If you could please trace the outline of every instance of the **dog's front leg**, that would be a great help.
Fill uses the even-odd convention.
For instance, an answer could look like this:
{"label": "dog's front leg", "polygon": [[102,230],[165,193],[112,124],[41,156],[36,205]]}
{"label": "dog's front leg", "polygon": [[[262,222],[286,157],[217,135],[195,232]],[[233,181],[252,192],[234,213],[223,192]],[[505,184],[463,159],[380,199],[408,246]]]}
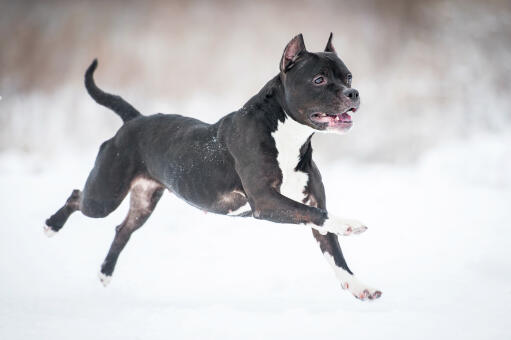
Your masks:
{"label": "dog's front leg", "polygon": [[[362,300],[369,299],[375,299],[381,297],[381,291],[375,289],[361,283],[349,268],[342,251],[339,243],[338,236],[332,233],[325,233],[318,229],[313,228],[312,232],[325,258],[332,268],[342,288],[348,291],[357,298]],[[318,169],[313,165],[313,170],[312,177],[318,180],[309,182],[309,191],[308,204],[322,209],[326,209],[326,199],[325,192]],[[342,235],[348,235],[362,232],[367,229],[363,224],[357,221],[338,218],[333,216],[325,222],[325,225],[332,224],[342,229],[345,228],[346,232]]]}
{"label": "dog's front leg", "polygon": [[308,224],[320,228],[328,217],[326,210],[308,206],[290,199],[284,196],[272,188],[264,188],[267,190],[259,189],[255,194],[250,190],[246,190],[248,195],[254,218],[267,220],[280,223],[303,224]]}
{"label": "dog's front leg", "polygon": [[330,233],[342,236],[348,236],[354,234],[359,234],[367,230],[367,227],[359,221],[341,218],[334,216],[328,217],[326,210],[321,209],[305,205],[290,199],[271,189],[266,192],[258,194],[257,197],[253,197],[251,205],[253,210],[253,214],[255,218],[268,220],[281,223],[305,224],[316,230],[323,235]]}
{"label": "dog's front leg", "polygon": [[348,291],[360,300],[371,300],[379,298],[382,294],[381,291],[366,285],[357,279],[357,278],[349,268],[343,255],[337,236],[331,233],[324,235],[320,234],[318,231],[313,229],[313,235],[318,243],[325,258],[332,268],[342,288]]}
{"label": "dog's front leg", "polygon": [[343,289],[347,290],[357,298],[362,300],[371,299],[378,299],[381,295],[381,291],[370,287],[357,280],[347,265],[341,250],[337,237],[339,235],[344,236],[365,231],[367,228],[359,222],[354,220],[350,220],[334,217],[328,218],[325,210],[310,206],[291,200],[277,192],[270,190],[264,194],[260,193],[256,198],[249,196],[253,209],[254,217],[282,223],[304,223],[308,226],[312,227],[314,236],[318,242],[325,257],[334,270],[335,274],[340,282]]}
{"label": "dog's front leg", "polygon": [[[235,169],[239,176],[251,207],[254,217],[280,223],[305,224],[325,234],[329,232],[338,235],[346,235],[363,232],[367,228],[360,223],[353,221],[335,218],[329,219],[326,210],[306,205],[285,196],[280,193],[283,176],[276,157],[278,152],[271,142],[274,140],[269,131],[265,131],[266,125],[261,125],[261,121],[255,119],[253,115],[244,115],[235,118],[229,130],[225,130],[226,136],[224,137],[228,148],[234,160]],[[247,149],[247,145],[253,146],[252,149]]]}

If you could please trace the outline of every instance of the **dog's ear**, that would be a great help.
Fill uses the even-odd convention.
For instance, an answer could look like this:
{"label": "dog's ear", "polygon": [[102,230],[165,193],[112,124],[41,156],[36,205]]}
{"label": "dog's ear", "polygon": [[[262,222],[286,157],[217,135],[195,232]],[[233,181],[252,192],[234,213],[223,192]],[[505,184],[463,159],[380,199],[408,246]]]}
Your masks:
{"label": "dog's ear", "polygon": [[282,56],[280,64],[280,68],[281,72],[285,72],[292,68],[294,64],[301,54],[306,51],[302,34],[299,34],[293,38],[287,45]]}
{"label": "dog's ear", "polygon": [[324,51],[327,52],[331,52],[336,53],[336,51],[332,43],[333,33],[330,33],[330,35],[326,46]]}

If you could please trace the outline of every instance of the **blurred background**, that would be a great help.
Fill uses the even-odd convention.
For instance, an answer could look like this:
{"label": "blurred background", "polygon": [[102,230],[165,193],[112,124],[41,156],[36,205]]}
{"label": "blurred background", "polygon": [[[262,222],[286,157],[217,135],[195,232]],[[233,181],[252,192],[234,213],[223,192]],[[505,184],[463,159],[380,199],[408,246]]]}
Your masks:
{"label": "blurred background", "polygon": [[[511,204],[511,2],[507,0],[455,0],[233,1],[18,1],[0,0],[0,325],[1,339],[304,339],[511,339],[509,324],[511,300]],[[182,113],[211,123],[239,108],[277,73],[281,54],[288,41],[301,31],[309,51],[322,51],[332,31],[336,50],[353,74],[353,86],[361,92],[362,106],[354,116],[354,129],[346,136],[317,134],[313,140],[315,158],[325,183],[329,213],[366,222],[370,229],[361,236],[340,239],[347,261],[361,281],[384,292],[380,301],[363,304],[342,290],[307,229],[295,226],[207,215],[166,193],[146,226],[136,233],[120,257],[111,285],[104,290],[96,276],[115,231],[127,210],[127,202],[105,219],[92,220],[76,212],[57,236],[49,240],[42,233],[43,222],[63,204],[73,188],[81,188],[93,164],[99,145],[121,127],[121,120],[111,111],[95,103],[85,91],[82,74],[95,57],[100,61],[94,78],[103,90],[120,95],[143,113]]]}
{"label": "blurred background", "polygon": [[330,148],[316,147],[319,156],[349,158],[374,161],[414,161],[425,151],[454,139],[464,140],[480,134],[510,134],[511,53],[511,3],[507,1],[406,1],[224,1],[0,1],[0,96],[0,151],[13,150],[29,153],[59,154],[63,149],[97,148],[100,142],[113,135],[121,122],[114,114],[95,104],[87,95],[83,85],[83,73],[94,57],[100,58],[96,78],[100,87],[122,96],[144,113],[183,113],[211,122],[239,108],[278,72],[278,65],[284,45],[296,34],[302,32],[309,51],[322,51],[332,30],[337,51],[354,75],[353,85],[361,92],[362,106],[355,119],[355,127],[349,139],[317,135],[314,143]]}

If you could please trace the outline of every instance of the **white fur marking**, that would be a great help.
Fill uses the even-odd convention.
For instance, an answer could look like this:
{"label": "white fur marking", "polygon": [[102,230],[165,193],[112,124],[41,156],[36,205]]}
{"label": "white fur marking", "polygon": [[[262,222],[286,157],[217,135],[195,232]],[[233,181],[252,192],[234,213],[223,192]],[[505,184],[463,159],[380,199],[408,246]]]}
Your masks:
{"label": "white fur marking", "polygon": [[320,234],[325,235],[329,232],[341,236],[349,236],[355,234],[360,234],[364,232],[368,229],[363,223],[357,220],[346,219],[333,216],[326,220],[323,226],[318,226],[309,223],[308,225],[317,230]]}
{"label": "white fur marking", "polygon": [[231,211],[226,215],[233,216],[246,212],[251,211],[251,208],[248,202],[246,203],[237,209],[233,211]]}
{"label": "white fur marking", "polygon": [[340,282],[343,289],[346,289],[350,292],[357,298],[362,300],[379,298],[381,296],[381,292],[375,289],[369,287],[358,281],[355,277],[345,270],[341,268],[336,265],[334,259],[330,254],[325,252],[323,254],[328,262],[334,270],[336,276]]}
{"label": "white fur marking", "polygon": [[279,120],[277,130],[272,133],[278,153],[277,160],[283,176],[280,191],[282,195],[299,202],[302,202],[304,195],[303,191],[307,184],[309,178],[308,174],[298,171],[294,171],[299,161],[300,151],[301,146],[305,143],[309,136],[316,131],[312,128],[306,125],[297,122],[288,116],[283,124]]}
{"label": "white fur marking", "polygon": [[99,272],[98,275],[99,278],[104,287],[109,286],[107,285],[111,282],[112,276],[110,276],[106,275],[101,272]]}
{"label": "white fur marking", "polygon": [[43,230],[46,236],[48,237],[52,237],[58,233],[55,231],[50,227],[46,225],[45,225]]}

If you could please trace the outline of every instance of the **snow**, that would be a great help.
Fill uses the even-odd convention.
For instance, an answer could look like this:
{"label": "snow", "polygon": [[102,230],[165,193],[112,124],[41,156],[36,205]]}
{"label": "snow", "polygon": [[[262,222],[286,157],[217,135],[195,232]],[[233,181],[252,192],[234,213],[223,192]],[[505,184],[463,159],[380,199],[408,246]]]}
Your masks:
{"label": "snow", "polygon": [[340,239],[349,265],[361,281],[383,291],[382,298],[372,302],[361,302],[342,289],[306,227],[276,224],[249,219],[205,214],[166,193],[146,225],[135,233],[121,255],[110,286],[104,288],[96,275],[114,235],[114,227],[121,222],[127,210],[127,199],[118,210],[105,219],[90,219],[76,213],[59,233],[50,239],[43,234],[44,221],[61,206],[74,188],[81,188],[94,160],[94,152],[82,150],[51,156],[5,152],[0,154],[0,215],[0,339],[223,339],[503,339],[511,337],[508,321],[511,310],[511,231],[508,224],[511,219],[511,137],[490,135],[447,143],[429,152],[410,165],[342,162],[342,154],[332,154],[333,163],[319,164],[327,192],[329,211],[344,217],[360,219],[370,228],[364,234]]}

